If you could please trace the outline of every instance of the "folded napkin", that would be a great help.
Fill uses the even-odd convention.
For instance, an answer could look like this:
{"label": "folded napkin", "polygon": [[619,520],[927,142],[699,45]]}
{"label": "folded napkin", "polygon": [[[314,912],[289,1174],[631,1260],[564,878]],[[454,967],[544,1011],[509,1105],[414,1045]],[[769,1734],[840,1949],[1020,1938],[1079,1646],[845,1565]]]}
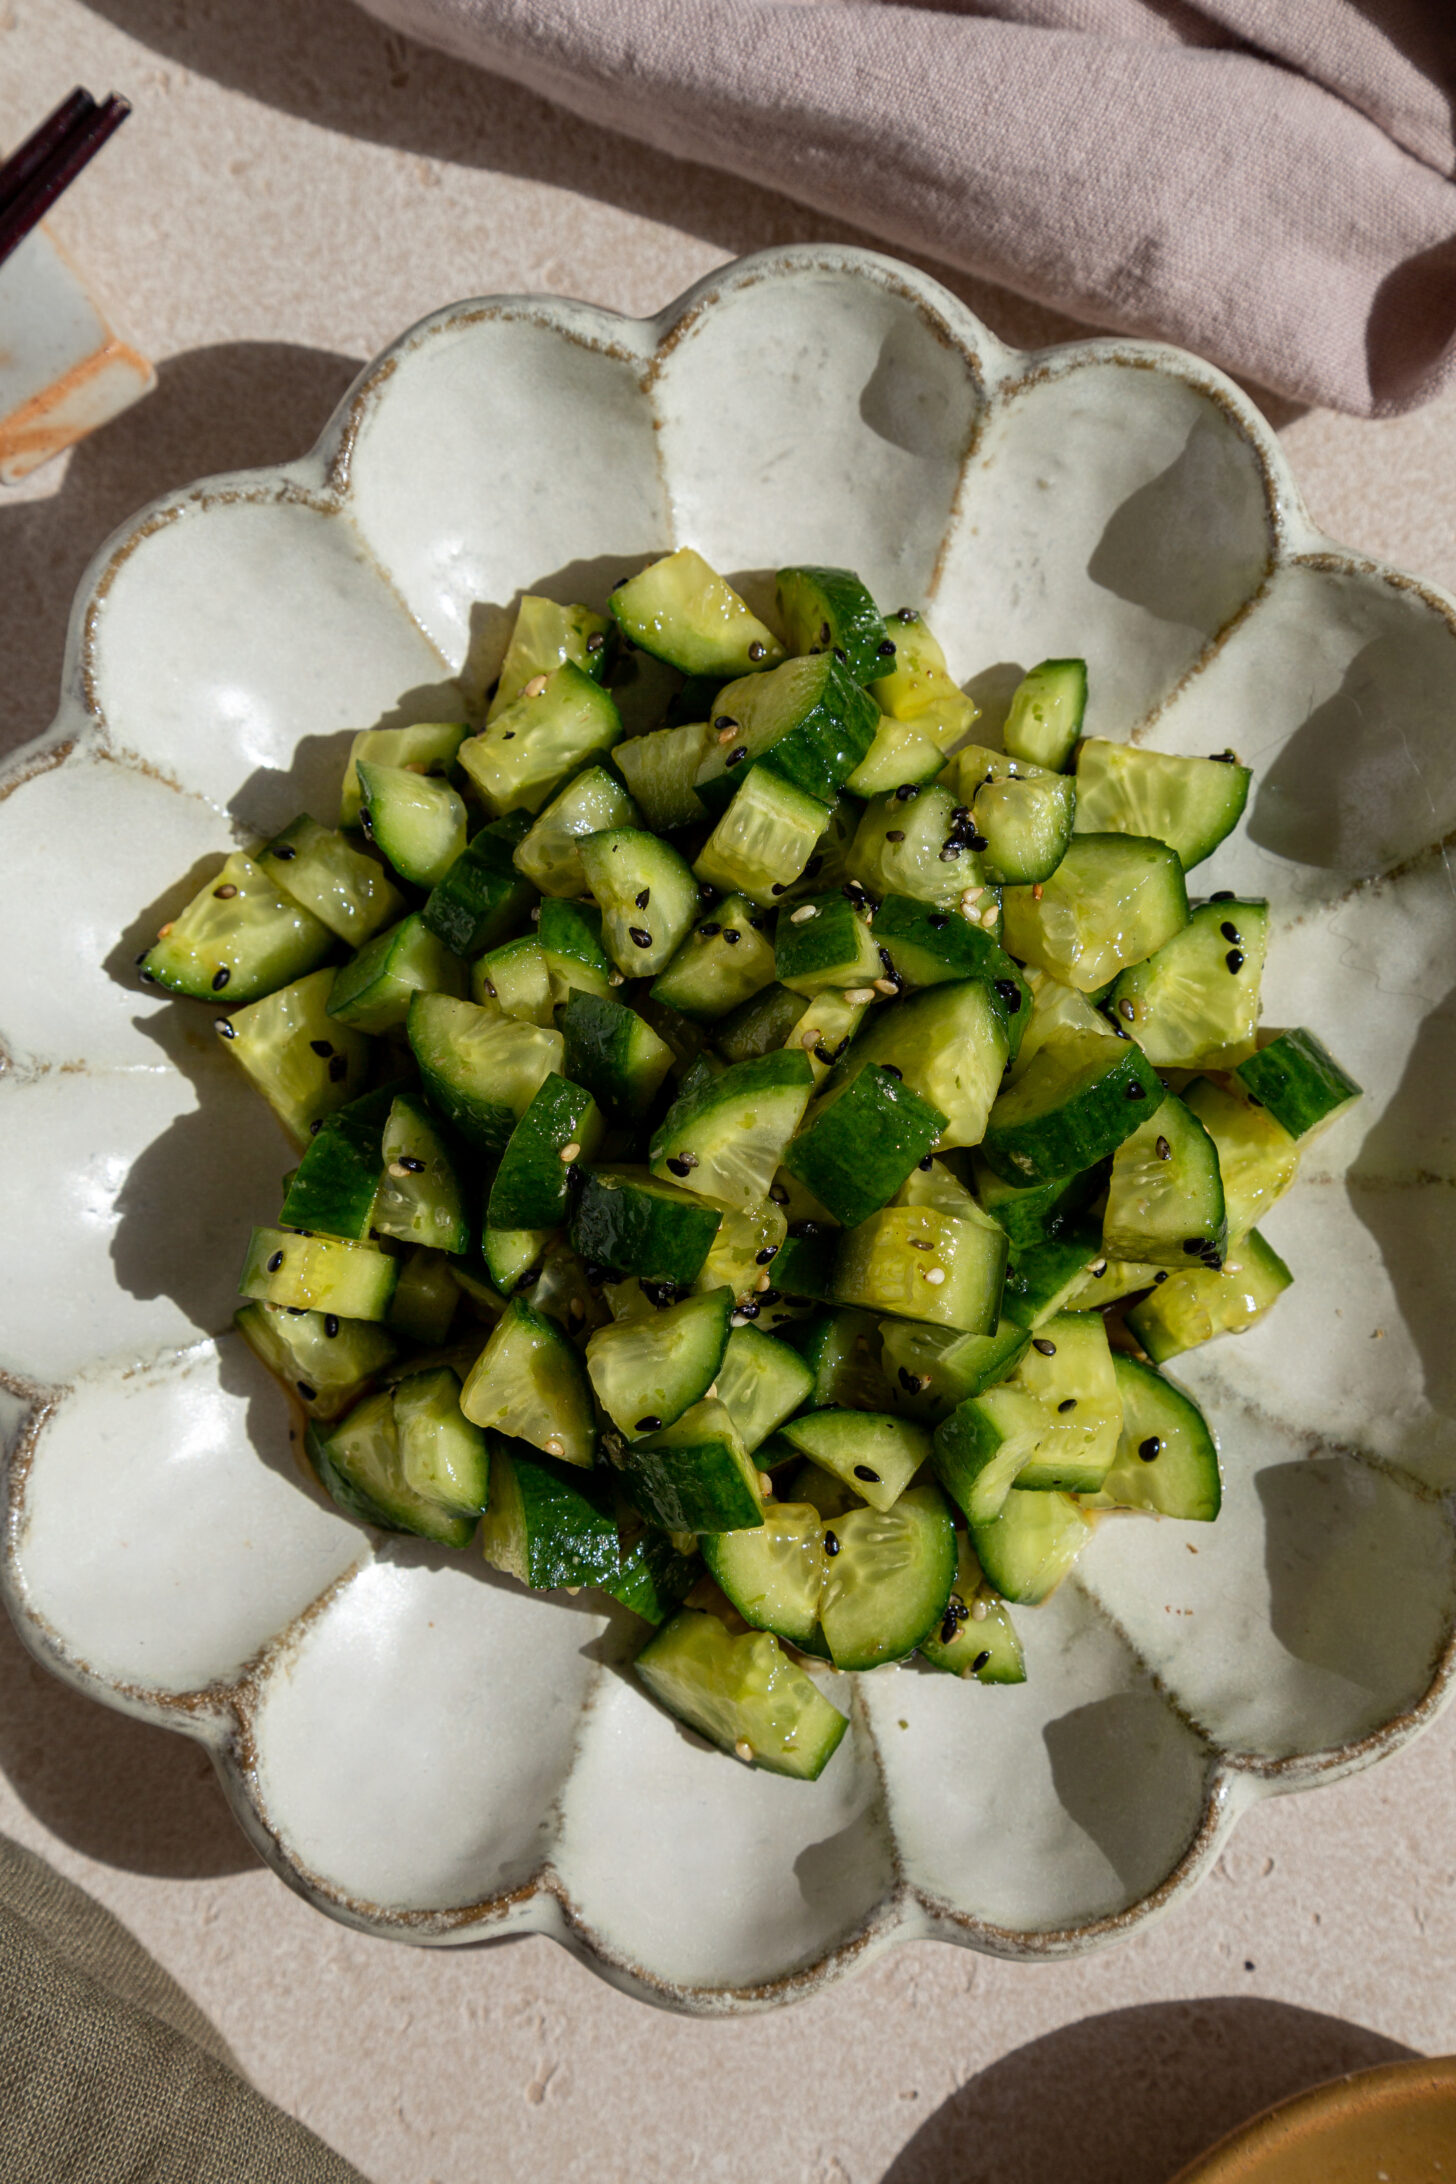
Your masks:
{"label": "folded napkin", "polygon": [[1401,411],[1431,398],[1451,376],[1456,335],[1456,6],[1449,0],[942,0],[903,6],[868,0],[362,0],[371,12],[417,37],[666,151],[738,173],[885,237],[1104,327],[1177,341],[1284,395],[1369,416]]}
{"label": "folded napkin", "polygon": [[366,2184],[359,2172],[251,2088],[209,2021],[112,1915],[18,1844],[0,1836],[0,2175],[6,2184]]}

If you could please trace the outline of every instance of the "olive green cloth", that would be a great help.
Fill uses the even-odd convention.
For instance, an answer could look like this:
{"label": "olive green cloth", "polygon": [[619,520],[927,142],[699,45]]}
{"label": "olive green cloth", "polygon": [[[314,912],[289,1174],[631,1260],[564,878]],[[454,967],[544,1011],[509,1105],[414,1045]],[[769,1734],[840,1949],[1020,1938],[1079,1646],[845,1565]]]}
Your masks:
{"label": "olive green cloth", "polygon": [[169,1976],[111,1914],[25,1849],[0,1836],[0,2176],[6,2184],[365,2184],[359,2172],[248,2085],[217,2031]]}

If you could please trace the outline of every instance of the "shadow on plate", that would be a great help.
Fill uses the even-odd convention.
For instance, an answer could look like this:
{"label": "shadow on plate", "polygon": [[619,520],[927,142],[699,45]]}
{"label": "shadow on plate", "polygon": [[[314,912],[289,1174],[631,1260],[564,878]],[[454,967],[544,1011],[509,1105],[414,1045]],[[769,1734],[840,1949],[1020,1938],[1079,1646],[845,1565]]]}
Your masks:
{"label": "shadow on plate", "polygon": [[1409,2056],[1413,2051],[1376,2032],[1315,2012],[1260,1998],[1217,1997],[1139,2006],[1081,2020],[1016,2050],[967,2083],[928,2119],[886,2172],[881,2184],[1109,2184],[1167,2184],[1180,2168],[1264,2108],[1332,2077]]}

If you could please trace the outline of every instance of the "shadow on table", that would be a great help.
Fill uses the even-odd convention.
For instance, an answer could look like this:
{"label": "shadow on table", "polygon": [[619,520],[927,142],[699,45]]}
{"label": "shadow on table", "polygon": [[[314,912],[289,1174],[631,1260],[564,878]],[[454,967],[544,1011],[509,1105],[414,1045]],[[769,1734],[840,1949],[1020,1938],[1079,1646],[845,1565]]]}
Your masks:
{"label": "shadow on table", "polygon": [[1219,1997],[1139,2006],[1082,2020],[1017,2049],[966,2084],[925,2123],[885,2174],[881,2184],[1148,2184],[1168,2184],[1179,2169],[1264,2108],[1334,2076],[1410,2056],[1413,2051],[1369,2029],[1283,2003],[1253,1998]]}
{"label": "shadow on table", "polygon": [[8,573],[0,603],[0,757],[49,726],[58,701],[65,636],[72,597],[89,560],[111,532],[152,498],[214,473],[291,460],[307,451],[360,367],[357,361],[333,353],[284,343],[236,342],[191,351],[160,365],[157,390],[75,449],[57,491],[44,499],[9,500],[0,495],[0,567]]}

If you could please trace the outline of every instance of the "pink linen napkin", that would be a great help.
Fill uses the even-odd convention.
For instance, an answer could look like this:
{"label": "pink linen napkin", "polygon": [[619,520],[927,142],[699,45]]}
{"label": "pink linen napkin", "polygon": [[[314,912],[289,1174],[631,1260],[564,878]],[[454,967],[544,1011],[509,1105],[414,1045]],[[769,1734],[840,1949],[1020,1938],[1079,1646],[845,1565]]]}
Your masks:
{"label": "pink linen napkin", "polygon": [[660,149],[731,171],[1098,325],[1177,341],[1284,395],[1369,416],[1401,412],[1433,397],[1456,369],[1456,0],[941,0],[901,6],[874,0],[362,0],[396,27]]}

